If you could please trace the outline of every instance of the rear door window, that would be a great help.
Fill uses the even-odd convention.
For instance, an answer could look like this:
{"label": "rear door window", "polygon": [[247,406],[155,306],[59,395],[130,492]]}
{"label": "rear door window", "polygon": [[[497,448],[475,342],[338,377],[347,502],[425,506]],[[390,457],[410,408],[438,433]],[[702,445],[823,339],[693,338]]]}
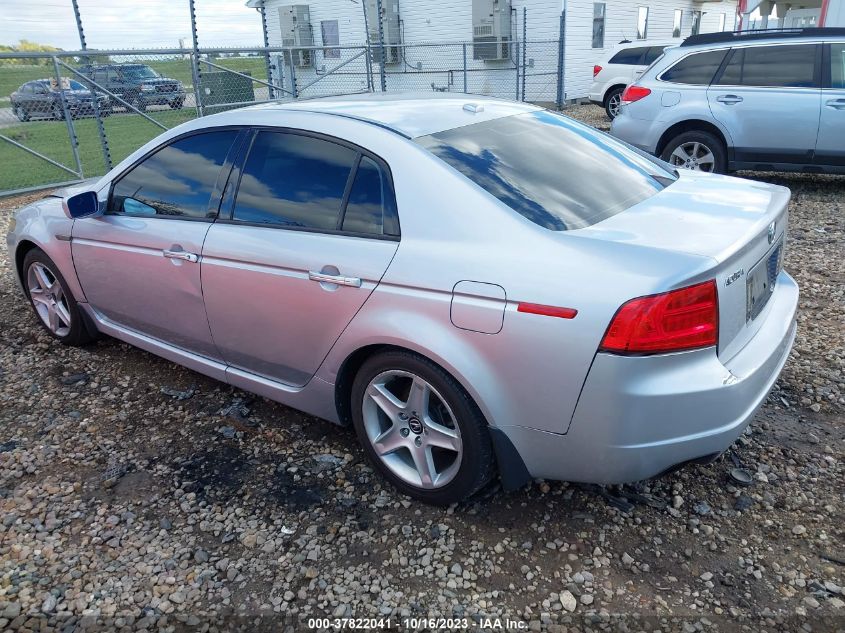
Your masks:
{"label": "rear door window", "polygon": [[830,70],[831,76],[831,88],[838,89],[845,89],[845,44],[841,43],[833,43],[830,47],[830,58],[831,66]]}
{"label": "rear door window", "polygon": [[362,156],[349,195],[342,222],[342,230],[347,232],[379,235],[384,234],[397,234],[395,201],[389,175],[378,163],[369,157]]}
{"label": "rear door window", "polygon": [[807,45],[788,45],[752,47],[735,49],[721,76],[717,81],[717,85],[734,86],[777,87],[814,87],[816,83],[816,74],[815,69],[817,53],[816,44]]}
{"label": "rear door window", "polygon": [[668,70],[664,72],[660,78],[664,81],[673,83],[693,85],[709,85],[722,63],[729,50],[725,49],[692,54],[682,59]]}
{"label": "rear door window", "polygon": [[648,51],[648,47],[635,47],[620,51],[611,58],[609,63],[613,64],[630,65],[642,65],[644,54]]}
{"label": "rear door window", "polygon": [[546,111],[536,111],[469,125],[417,138],[417,142],[493,196],[529,220],[547,229],[561,231],[587,227],[614,215],[656,194],[677,179],[665,164],[634,151],[627,145],[561,115]]}
{"label": "rear door window", "polygon": [[655,47],[650,47],[647,52],[644,58],[643,65],[651,65],[655,61],[663,54],[665,47],[661,46]]}

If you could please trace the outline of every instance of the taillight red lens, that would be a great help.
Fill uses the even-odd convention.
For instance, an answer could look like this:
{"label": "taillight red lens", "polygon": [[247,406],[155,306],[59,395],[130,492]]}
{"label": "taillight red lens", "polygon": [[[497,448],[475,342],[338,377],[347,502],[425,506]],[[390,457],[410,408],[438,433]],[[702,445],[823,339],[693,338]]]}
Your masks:
{"label": "taillight red lens", "polygon": [[593,76],[594,78],[603,70],[602,66],[598,65],[594,65],[593,70]]}
{"label": "taillight red lens", "polygon": [[651,94],[651,89],[634,85],[630,85],[622,92],[621,101],[625,103],[629,103],[637,101]]}
{"label": "taillight red lens", "polygon": [[617,311],[602,341],[600,350],[623,354],[651,354],[694,349],[716,345],[718,341],[718,301],[715,280],[661,294],[634,299],[626,303]]}

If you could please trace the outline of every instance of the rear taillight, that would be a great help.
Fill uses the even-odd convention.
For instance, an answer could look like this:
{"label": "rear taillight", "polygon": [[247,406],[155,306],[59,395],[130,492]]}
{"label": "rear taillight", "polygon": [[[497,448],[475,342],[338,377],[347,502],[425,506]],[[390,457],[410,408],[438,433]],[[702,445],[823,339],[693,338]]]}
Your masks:
{"label": "rear taillight", "polygon": [[630,85],[622,92],[621,101],[624,103],[631,103],[639,100],[651,94],[651,90],[647,88],[635,85]]}
{"label": "rear taillight", "polygon": [[717,345],[718,339],[718,301],[715,280],[661,294],[638,298],[627,302],[617,311],[602,341],[600,350],[622,354],[651,354],[694,349]]}
{"label": "rear taillight", "polygon": [[594,65],[593,70],[593,76],[594,78],[603,70],[602,66],[598,65]]}

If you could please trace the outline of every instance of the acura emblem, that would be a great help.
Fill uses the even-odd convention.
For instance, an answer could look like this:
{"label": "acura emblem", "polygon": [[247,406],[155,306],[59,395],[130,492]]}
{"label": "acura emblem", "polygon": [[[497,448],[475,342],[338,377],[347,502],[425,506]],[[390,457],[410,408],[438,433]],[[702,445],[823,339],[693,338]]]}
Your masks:
{"label": "acura emblem", "polygon": [[767,236],[769,244],[772,244],[775,238],[776,232],[776,221],[769,223]]}

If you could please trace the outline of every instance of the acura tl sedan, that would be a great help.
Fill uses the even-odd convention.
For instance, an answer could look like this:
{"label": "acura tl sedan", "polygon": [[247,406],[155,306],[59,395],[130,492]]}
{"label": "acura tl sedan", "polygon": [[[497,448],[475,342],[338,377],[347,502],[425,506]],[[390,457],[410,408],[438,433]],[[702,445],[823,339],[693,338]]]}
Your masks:
{"label": "acura tl sedan", "polygon": [[673,168],[587,126],[532,105],[464,95],[405,95],[373,94],[251,107],[190,121],[152,140],[99,180],[49,197],[16,212],[7,241],[18,279],[42,326],[57,340],[74,346],[106,334],[223,381],[355,430],[372,464],[400,491],[425,502],[444,505],[465,498],[498,476],[508,490],[535,478],[601,483],[631,482],[659,475],[687,463],[713,460],[741,434],[777,378],[793,344],[798,287],[782,268],[790,193],[783,187]]}

